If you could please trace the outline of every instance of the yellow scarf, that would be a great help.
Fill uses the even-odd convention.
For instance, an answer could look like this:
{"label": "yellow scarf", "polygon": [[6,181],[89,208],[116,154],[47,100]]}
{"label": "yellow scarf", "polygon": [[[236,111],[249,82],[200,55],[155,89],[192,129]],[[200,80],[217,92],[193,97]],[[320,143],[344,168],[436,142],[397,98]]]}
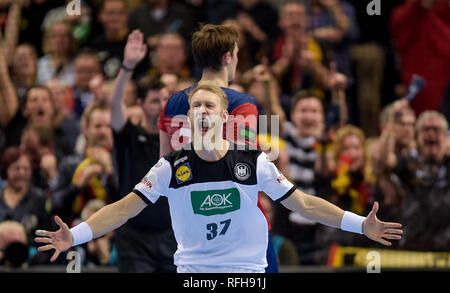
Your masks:
{"label": "yellow scarf", "polygon": [[[98,199],[105,201],[107,194],[100,180],[99,176],[95,175],[89,180],[88,187],[88,195],[83,191],[78,194],[75,199],[72,206],[72,212],[75,214],[80,214],[83,208],[89,199],[93,198]],[[88,157],[81,162],[80,162],[75,171],[72,180],[73,184],[77,184],[80,179],[83,172],[85,168],[96,163],[97,162],[92,159]],[[87,156],[88,155],[89,151],[86,151]]]}

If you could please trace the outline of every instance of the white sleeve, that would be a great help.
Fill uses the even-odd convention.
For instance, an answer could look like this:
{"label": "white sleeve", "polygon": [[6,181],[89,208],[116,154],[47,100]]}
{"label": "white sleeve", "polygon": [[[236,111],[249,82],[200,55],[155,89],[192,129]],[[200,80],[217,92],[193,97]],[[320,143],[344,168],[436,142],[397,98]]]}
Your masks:
{"label": "white sleeve", "polygon": [[277,201],[281,201],[290,196],[297,188],[292,183],[288,181],[285,177],[278,169],[270,160],[266,154],[263,152],[257,157],[257,177],[258,185],[261,191],[265,192],[272,200]]}
{"label": "white sleeve", "polygon": [[133,192],[140,196],[147,204],[155,203],[161,195],[167,195],[168,188],[170,183],[171,174],[172,172],[170,163],[165,159],[161,158],[150,170],[140,182],[134,188]]}

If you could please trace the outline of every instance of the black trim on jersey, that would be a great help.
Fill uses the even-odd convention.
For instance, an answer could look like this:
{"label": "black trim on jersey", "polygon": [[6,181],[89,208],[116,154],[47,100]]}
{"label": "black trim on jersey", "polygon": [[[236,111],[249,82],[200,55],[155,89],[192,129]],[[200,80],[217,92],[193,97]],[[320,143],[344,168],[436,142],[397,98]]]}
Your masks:
{"label": "black trim on jersey", "polygon": [[[261,154],[262,150],[249,150],[247,146],[245,150],[237,149],[236,145],[230,142],[229,150],[221,159],[215,162],[207,162],[198,157],[191,144],[191,150],[183,149],[172,152],[164,157],[170,164],[172,169],[172,175],[169,187],[175,189],[192,184],[211,182],[217,182],[230,181],[244,185],[257,185],[257,157]],[[245,165],[249,171],[249,176],[243,180],[242,177],[236,176],[236,165],[240,163]],[[184,165],[189,168],[191,178],[186,173],[184,181],[177,180],[177,169]],[[174,166],[175,162],[181,158],[182,163],[178,163]],[[182,170],[186,172],[186,167]],[[186,155],[187,159],[184,158]]]}
{"label": "black trim on jersey", "polygon": [[134,193],[138,195],[147,205],[149,205],[153,204],[143,193],[136,189],[134,189],[133,192]]}
{"label": "black trim on jersey", "polygon": [[275,201],[276,202],[278,203],[284,200],[290,196],[291,194],[295,192],[296,188],[295,184],[287,193],[280,198]]}

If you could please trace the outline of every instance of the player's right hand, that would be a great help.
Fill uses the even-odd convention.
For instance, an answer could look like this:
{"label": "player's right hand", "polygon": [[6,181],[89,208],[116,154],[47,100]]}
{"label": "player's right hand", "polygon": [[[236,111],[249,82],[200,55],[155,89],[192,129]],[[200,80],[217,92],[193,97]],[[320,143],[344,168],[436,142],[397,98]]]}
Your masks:
{"label": "player's right hand", "polygon": [[35,237],[35,241],[39,243],[46,243],[46,245],[39,247],[37,251],[46,251],[51,249],[55,249],[54,253],[50,260],[51,262],[55,261],[61,252],[65,251],[71,247],[73,242],[73,238],[69,228],[58,216],[55,216],[55,221],[60,228],[58,231],[54,232],[43,230],[36,230],[36,235],[41,237]]}

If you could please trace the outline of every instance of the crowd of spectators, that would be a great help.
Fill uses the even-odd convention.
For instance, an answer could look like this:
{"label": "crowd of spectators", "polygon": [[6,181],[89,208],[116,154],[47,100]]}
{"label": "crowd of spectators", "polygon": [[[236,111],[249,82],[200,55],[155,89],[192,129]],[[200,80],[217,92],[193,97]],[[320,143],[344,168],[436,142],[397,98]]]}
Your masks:
{"label": "crowd of spectators", "polygon": [[[237,72],[229,87],[253,96],[260,115],[277,116],[280,120],[268,128],[276,137],[259,132],[259,146],[277,147],[276,166],[297,186],[306,192],[323,197],[344,209],[366,216],[375,200],[380,203],[381,220],[401,222],[404,228],[403,240],[393,243],[394,248],[427,251],[448,251],[450,246],[450,137],[449,133],[450,105],[450,3],[444,0],[400,0],[383,2],[382,16],[368,16],[365,8],[369,1],[353,0],[229,0],[81,0],[80,15],[69,15],[66,8],[70,0],[0,0],[0,263],[12,266],[50,264],[48,254],[37,252],[33,236],[36,229],[56,230],[53,215],[58,215],[72,227],[103,206],[124,197],[159,157],[158,118],[171,94],[197,83],[201,74],[191,54],[191,37],[201,23],[228,24],[240,31]],[[331,244],[371,247],[379,246],[361,236],[317,225],[260,195],[270,221],[276,251],[281,265],[324,264]],[[117,265],[131,257],[123,249],[136,249],[123,242],[143,227],[155,231],[169,228],[169,217],[156,207],[148,209],[131,223],[137,230],[120,230],[79,247],[85,265]],[[127,38],[133,30],[142,31],[147,48],[145,55],[128,79],[120,75]],[[404,99],[413,75],[420,75],[425,81],[425,87],[410,101]],[[130,152],[129,144],[149,161],[137,164],[142,170],[132,169],[140,154]],[[114,101],[121,101],[119,117],[115,112]],[[67,263],[62,254],[55,264]]]}

